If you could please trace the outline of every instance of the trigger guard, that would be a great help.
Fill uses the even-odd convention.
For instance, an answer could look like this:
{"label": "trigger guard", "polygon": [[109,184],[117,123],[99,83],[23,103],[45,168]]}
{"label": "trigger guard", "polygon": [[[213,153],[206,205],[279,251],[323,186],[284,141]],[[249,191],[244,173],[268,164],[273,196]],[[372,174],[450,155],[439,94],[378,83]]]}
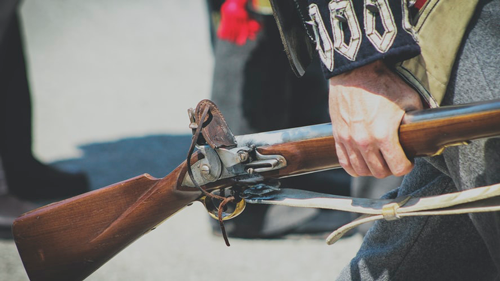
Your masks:
{"label": "trigger guard", "polygon": [[[205,207],[207,211],[210,216],[211,217],[217,220],[219,220],[218,213],[218,206],[214,205],[212,200],[206,196],[202,196],[199,200]],[[241,214],[244,210],[246,206],[246,204],[245,200],[240,200],[240,201],[236,203],[236,206],[234,211],[230,213],[226,212],[222,212],[222,220],[224,221],[232,219],[236,217]]]}

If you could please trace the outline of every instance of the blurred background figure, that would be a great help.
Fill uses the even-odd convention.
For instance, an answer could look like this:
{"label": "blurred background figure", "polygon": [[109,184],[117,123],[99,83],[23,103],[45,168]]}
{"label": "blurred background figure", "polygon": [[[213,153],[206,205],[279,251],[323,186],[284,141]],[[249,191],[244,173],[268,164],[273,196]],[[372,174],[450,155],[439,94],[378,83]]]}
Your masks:
{"label": "blurred background figure", "polygon": [[68,173],[57,170],[40,162],[32,154],[32,107],[19,21],[17,13],[18,0],[1,0],[0,5],[0,156],[2,164],[2,170],[3,180],[0,184],[0,232],[10,234],[10,227],[14,218],[26,211],[33,209],[35,205],[22,200],[44,200],[59,199],[79,194],[88,191],[88,183],[85,175],[80,173]]}
{"label": "blurred background figure", "polygon": [[[328,107],[328,84],[322,75],[319,60],[314,61],[302,78],[297,78],[291,69],[284,51],[270,5],[267,0],[256,1],[250,0],[207,0],[210,16],[211,38],[215,59],[214,73],[211,98],[221,110],[234,134],[238,135],[310,125],[329,122]],[[238,217],[225,223],[228,236],[247,238],[266,238],[279,237],[290,234],[316,234],[329,232],[352,220],[351,214],[335,211],[248,204],[248,209]],[[346,196],[350,196],[350,177],[342,170],[329,171],[281,180],[282,188],[296,188]],[[213,228],[217,233],[218,223],[214,222]]]}

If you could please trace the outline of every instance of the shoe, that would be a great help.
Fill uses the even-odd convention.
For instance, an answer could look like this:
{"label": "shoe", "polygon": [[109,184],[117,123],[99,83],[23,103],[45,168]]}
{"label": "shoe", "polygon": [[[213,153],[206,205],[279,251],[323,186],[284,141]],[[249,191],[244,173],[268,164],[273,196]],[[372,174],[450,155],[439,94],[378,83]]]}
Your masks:
{"label": "shoe", "polygon": [[78,195],[90,191],[89,184],[87,177],[84,173],[78,173],[64,172],[34,160],[23,166],[19,165],[9,165],[9,163],[4,163],[5,176],[10,193],[21,199],[34,201],[43,200],[53,200],[62,199]]}
{"label": "shoe", "polygon": [[39,207],[39,205],[27,201],[23,201],[11,194],[4,194],[0,196],[0,239],[12,239],[12,225],[15,219],[22,214],[26,212],[30,211]]}

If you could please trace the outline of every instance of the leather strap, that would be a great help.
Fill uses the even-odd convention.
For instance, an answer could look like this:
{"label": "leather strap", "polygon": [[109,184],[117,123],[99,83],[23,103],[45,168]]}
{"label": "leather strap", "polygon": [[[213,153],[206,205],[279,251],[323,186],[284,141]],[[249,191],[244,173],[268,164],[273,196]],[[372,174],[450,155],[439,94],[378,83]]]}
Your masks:
{"label": "leather strap", "polygon": [[215,104],[211,100],[206,99],[199,102],[196,108],[195,112],[196,120],[201,120],[203,112],[206,107],[209,107],[208,116],[201,122],[202,128],[201,132],[205,140],[210,147],[214,149],[219,148],[231,148],[236,147],[236,140],[233,134],[229,128],[222,114]]}
{"label": "leather strap", "polygon": [[373,199],[346,197],[293,189],[283,189],[271,195],[267,194],[261,198],[257,197],[246,199],[247,203],[291,206],[296,207],[319,208],[359,213],[364,215],[332,232],[328,237],[326,241],[330,245],[336,242],[346,233],[352,229],[364,223],[383,219],[388,220],[396,220],[404,217],[436,215],[452,215],[470,213],[500,211],[500,183],[495,185],[480,187],[469,190],[456,192],[442,195],[419,198],[415,198],[405,197],[392,200],[384,199]]}

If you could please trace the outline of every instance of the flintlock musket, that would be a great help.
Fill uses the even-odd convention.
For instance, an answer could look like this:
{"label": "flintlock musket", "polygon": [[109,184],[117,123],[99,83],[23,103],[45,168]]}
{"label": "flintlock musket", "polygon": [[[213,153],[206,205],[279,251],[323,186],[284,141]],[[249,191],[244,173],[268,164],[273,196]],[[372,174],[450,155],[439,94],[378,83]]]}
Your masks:
{"label": "flintlock musket", "polygon": [[[196,201],[201,201],[212,216],[223,220],[232,218],[242,212],[246,202],[266,203],[266,198],[278,190],[276,179],[340,167],[337,159],[331,125],[325,124],[234,137],[216,106],[208,100],[203,100],[195,110],[190,110],[191,124],[194,133],[192,146],[186,160],[164,178],[158,179],[146,174],[71,198],[42,207],[22,215],[14,222],[13,229],[14,238],[30,280],[83,280],[119,252],[144,234],[152,230],[174,213]],[[400,128],[400,142],[409,158],[437,155],[448,146],[466,143],[472,140],[500,135],[500,99],[494,101],[424,110],[407,113]],[[391,206],[391,210],[404,204],[385,202],[382,207]],[[224,205],[230,202],[235,203],[228,211]],[[199,149],[193,153],[195,146]]]}

